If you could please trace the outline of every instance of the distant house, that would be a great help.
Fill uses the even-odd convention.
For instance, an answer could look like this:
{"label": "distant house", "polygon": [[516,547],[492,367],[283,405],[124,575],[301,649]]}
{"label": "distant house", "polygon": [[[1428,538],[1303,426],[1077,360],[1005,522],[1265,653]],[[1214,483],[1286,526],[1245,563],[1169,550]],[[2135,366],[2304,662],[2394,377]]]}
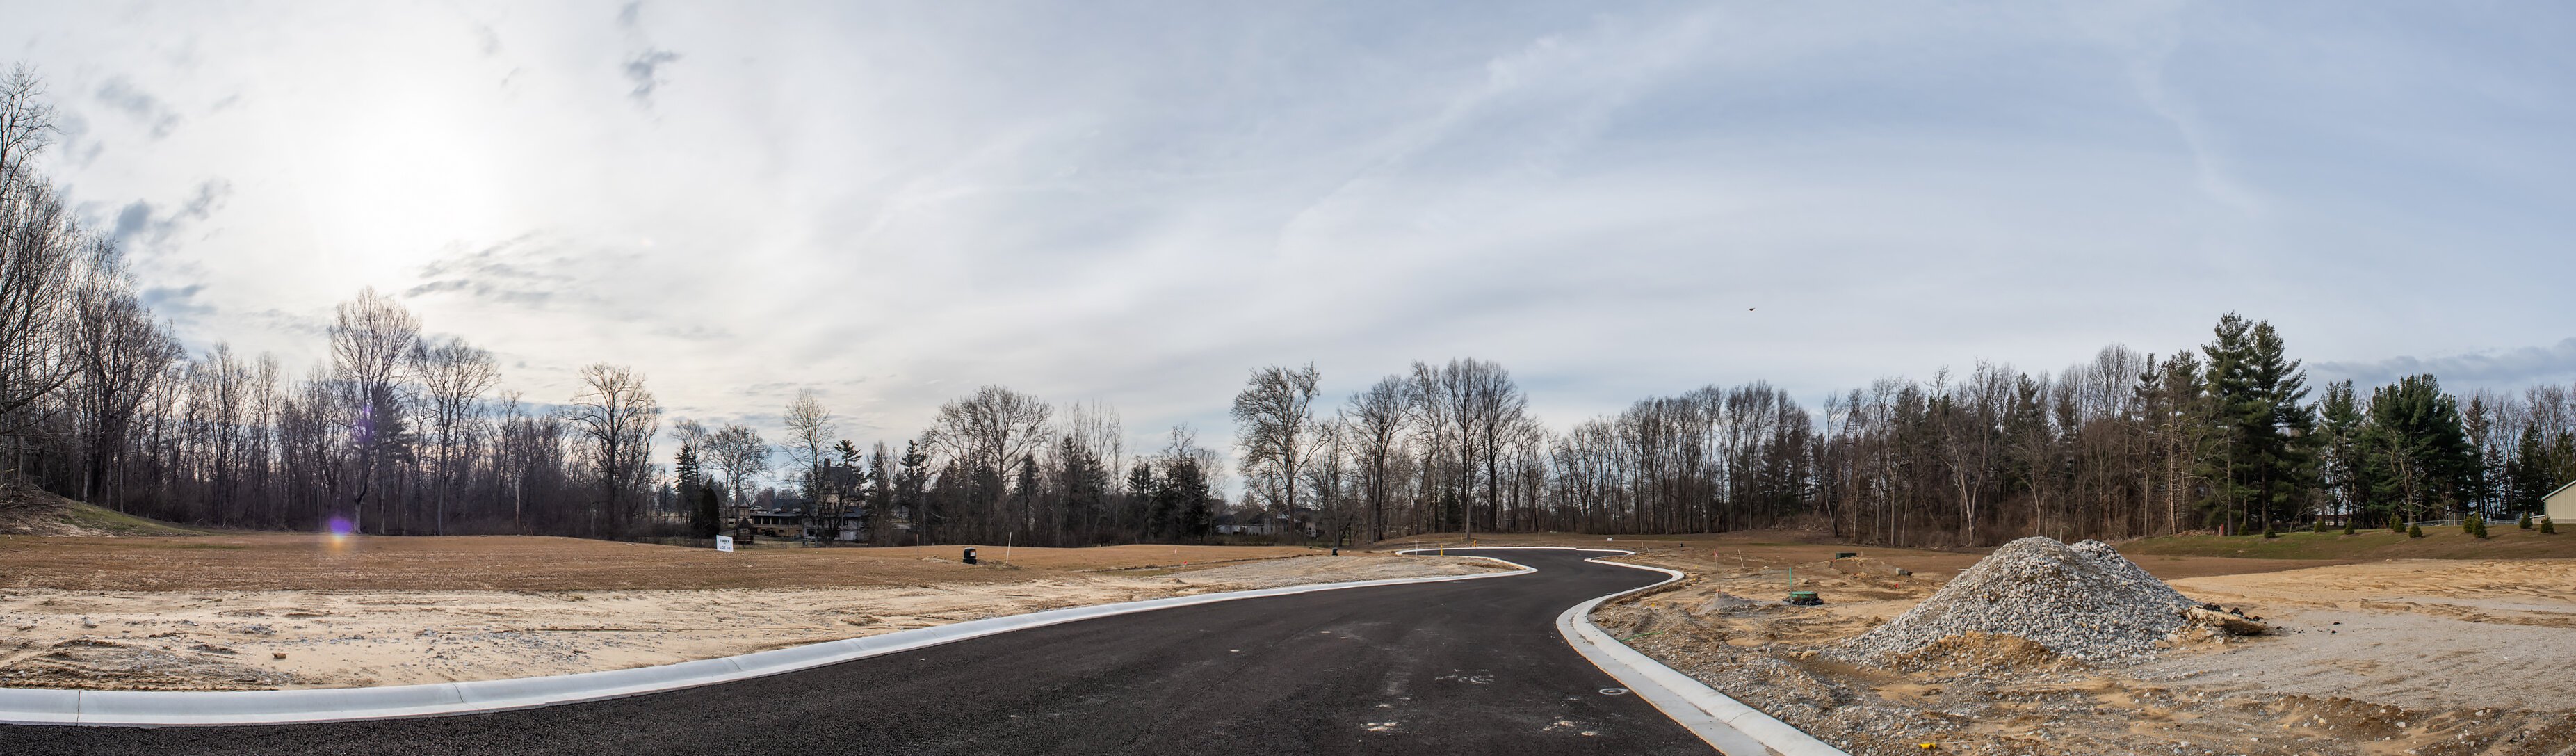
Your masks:
{"label": "distant house", "polygon": [[1272,535],[1295,532],[1304,534],[1308,538],[1320,537],[1320,530],[1316,522],[1316,513],[1314,509],[1302,506],[1297,508],[1295,517],[1275,512],[1265,512],[1240,516],[1229,514],[1216,516],[1214,523],[1216,532],[1223,534]]}
{"label": "distant house", "polygon": [[2544,505],[2543,510],[2545,515],[2555,523],[2576,525],[2576,482],[2572,482],[2555,490],[2543,498]]}
{"label": "distant house", "polygon": [[791,506],[749,511],[748,518],[755,533],[763,537],[791,539],[805,538],[809,525],[820,534],[835,540],[850,542],[864,539],[867,514],[865,510],[809,516],[803,507]]}

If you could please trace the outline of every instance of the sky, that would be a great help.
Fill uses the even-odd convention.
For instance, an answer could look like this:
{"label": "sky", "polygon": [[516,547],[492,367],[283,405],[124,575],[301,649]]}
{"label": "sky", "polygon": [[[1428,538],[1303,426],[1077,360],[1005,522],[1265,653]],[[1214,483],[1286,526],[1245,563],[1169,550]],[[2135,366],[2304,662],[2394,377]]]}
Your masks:
{"label": "sky", "polygon": [[774,427],[796,390],[814,389],[860,443],[914,436],[941,403],[987,384],[1118,409],[1137,448],[1181,422],[1222,443],[1230,398],[1259,365],[1315,363],[1329,404],[1413,361],[1473,357],[1506,365],[1555,427],[1703,385],[1770,381],[1812,406],[1836,390],[1989,361],[2057,371],[2114,342],[2159,355],[2203,343],[2222,312],[2271,321],[2317,383],[2435,371],[2454,389],[2576,381],[2576,234],[2576,8],[2543,3],[1472,3],[0,2],[0,61],[36,66],[61,113],[62,141],[43,163],[92,227],[117,237],[153,305],[192,347],[275,353],[294,373],[324,357],[331,308],[367,286],[397,296],[439,334],[494,350],[506,385],[541,403],[568,401],[582,364],[632,365],[674,418]]}

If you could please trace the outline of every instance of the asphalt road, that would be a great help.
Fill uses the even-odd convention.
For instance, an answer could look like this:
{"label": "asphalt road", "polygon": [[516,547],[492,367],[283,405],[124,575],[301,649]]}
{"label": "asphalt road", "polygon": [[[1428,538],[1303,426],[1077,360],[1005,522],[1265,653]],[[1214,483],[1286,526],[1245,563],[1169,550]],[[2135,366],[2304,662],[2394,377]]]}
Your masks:
{"label": "asphalt road", "polygon": [[629,754],[633,753],[1174,754],[1352,753],[1393,754],[1711,753],[1711,748],[1585,660],[1558,635],[1553,618],[1580,601],[1662,580],[1656,573],[1587,563],[1570,550],[1485,550],[1539,570],[1513,577],[1341,590],[1224,602],[1101,618],[1014,632],[781,675],[631,698],[490,714],[308,725],[162,728],[0,727],[0,754]]}

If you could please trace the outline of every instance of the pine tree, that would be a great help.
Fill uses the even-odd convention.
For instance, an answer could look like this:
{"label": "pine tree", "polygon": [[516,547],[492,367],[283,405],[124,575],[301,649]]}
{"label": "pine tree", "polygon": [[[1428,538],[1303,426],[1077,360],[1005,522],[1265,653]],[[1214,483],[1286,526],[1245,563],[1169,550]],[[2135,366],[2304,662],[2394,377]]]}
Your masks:
{"label": "pine tree", "polygon": [[2217,340],[2201,348],[2208,360],[2203,380],[2215,406],[2215,452],[2204,459],[2202,470],[2212,489],[2202,504],[2221,525],[2231,530],[2250,529],[2256,523],[2267,528],[2298,511],[2315,478],[2316,417],[2302,402],[2308,392],[2299,360],[2286,359],[2284,342],[2267,322],[2253,322],[2229,312],[2214,329]]}
{"label": "pine tree", "polygon": [[2325,396],[2318,404],[2316,410],[2319,422],[2318,442],[2321,454],[2319,469],[2324,492],[2346,516],[2347,530],[2353,527],[2369,497],[2361,435],[2366,424],[2366,418],[2350,380],[2328,383]]}
{"label": "pine tree", "polygon": [[2539,429],[2526,427],[2520,435],[2515,446],[2515,453],[2504,463],[2502,493],[2508,511],[2527,513],[2542,509],[2544,498],[2554,487],[2550,466],[2550,454]]}
{"label": "pine tree", "polygon": [[2489,535],[2483,514],[2473,516],[2473,522],[2476,524],[2471,533],[2475,537],[2481,539],[2488,539]]}
{"label": "pine tree", "polygon": [[699,458],[693,445],[684,443],[676,454],[674,463],[675,497],[688,513],[690,531],[695,538],[711,538],[722,531],[722,516],[714,489],[707,484]]}
{"label": "pine tree", "polygon": [[935,526],[940,518],[927,495],[929,471],[927,467],[928,456],[921,450],[919,440],[908,440],[904,454],[899,459],[893,494],[893,505],[911,520],[915,543],[927,543],[938,534]]}
{"label": "pine tree", "polygon": [[2370,405],[2370,421],[2364,433],[2373,498],[2391,503],[2405,519],[2420,519],[2430,512],[2457,506],[2473,487],[2477,457],[2466,436],[2456,398],[2441,392],[2437,379],[2430,375],[2417,375],[2375,390]]}
{"label": "pine tree", "polygon": [[2424,535],[2419,525],[2412,525],[2410,524],[2407,529],[2407,535],[2411,538],[2422,538]]}
{"label": "pine tree", "polygon": [[1176,540],[1201,540],[1207,536],[1213,524],[1210,486],[1196,460],[1189,457],[1179,457],[1166,462],[1159,491],[1163,499],[1160,506],[1171,517],[1170,534]]}
{"label": "pine tree", "polygon": [[2343,535],[2356,535],[2358,531],[2357,529],[2356,518],[2348,515],[2345,524],[2343,531]]}
{"label": "pine tree", "polygon": [[1160,479],[1149,462],[1139,461],[1128,475],[1127,486],[1128,494],[1142,505],[1140,521],[1135,529],[1144,540],[1158,540],[1169,535],[1172,516],[1166,507],[1169,499],[1161,490]]}
{"label": "pine tree", "polygon": [[2321,517],[2313,519],[2311,532],[2320,534],[2326,532],[2325,520]]}
{"label": "pine tree", "polygon": [[2544,517],[2541,521],[2539,528],[2539,532],[2543,534],[2553,534],[2556,532],[2554,528],[2554,518],[2550,518]]}
{"label": "pine tree", "polygon": [[2519,516],[2518,521],[2518,529],[2528,530],[2533,528],[2532,519],[2527,513]]}

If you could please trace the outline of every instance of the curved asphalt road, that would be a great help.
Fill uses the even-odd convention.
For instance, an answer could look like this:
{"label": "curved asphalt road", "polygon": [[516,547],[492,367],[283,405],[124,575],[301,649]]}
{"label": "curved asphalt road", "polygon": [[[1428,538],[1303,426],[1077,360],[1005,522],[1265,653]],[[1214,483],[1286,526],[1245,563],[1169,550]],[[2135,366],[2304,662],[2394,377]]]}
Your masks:
{"label": "curved asphalt road", "polygon": [[1620,685],[1571,649],[1553,625],[1558,613],[1584,600],[1661,581],[1658,573],[1582,562],[1601,552],[1484,549],[1539,571],[1512,577],[1327,591],[1149,611],[1024,630],[786,674],[638,697],[490,714],[308,725],[162,728],[0,727],[0,753],[422,754],[837,753],[964,754],[1194,754],[1333,753],[1375,754],[1710,753],[1710,747],[1635,695],[1600,692]]}

